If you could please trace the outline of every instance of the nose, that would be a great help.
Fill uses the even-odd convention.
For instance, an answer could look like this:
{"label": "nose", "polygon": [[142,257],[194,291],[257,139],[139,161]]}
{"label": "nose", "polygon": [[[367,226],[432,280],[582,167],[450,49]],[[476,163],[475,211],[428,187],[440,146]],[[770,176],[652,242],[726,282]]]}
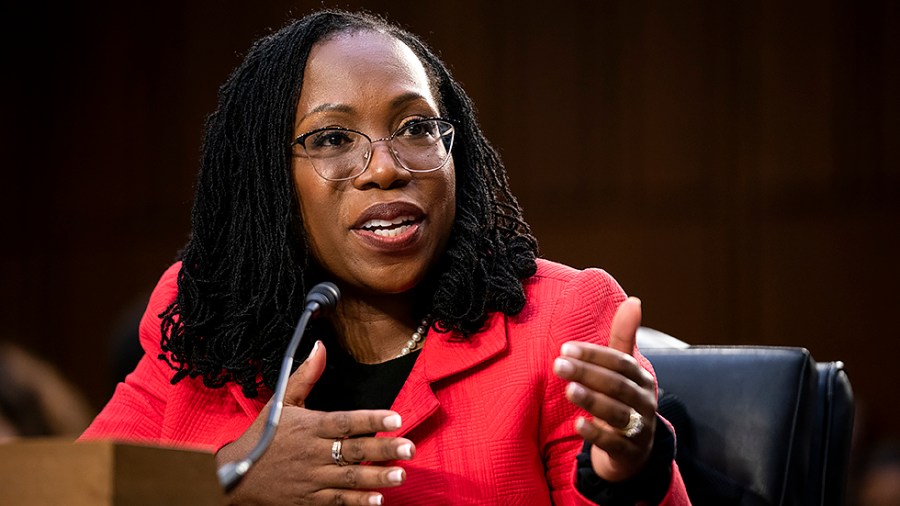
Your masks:
{"label": "nose", "polygon": [[371,149],[364,163],[368,163],[366,170],[352,181],[358,189],[376,188],[385,190],[405,186],[411,180],[412,174],[400,165],[392,151],[389,142],[385,139],[381,139],[372,142]]}

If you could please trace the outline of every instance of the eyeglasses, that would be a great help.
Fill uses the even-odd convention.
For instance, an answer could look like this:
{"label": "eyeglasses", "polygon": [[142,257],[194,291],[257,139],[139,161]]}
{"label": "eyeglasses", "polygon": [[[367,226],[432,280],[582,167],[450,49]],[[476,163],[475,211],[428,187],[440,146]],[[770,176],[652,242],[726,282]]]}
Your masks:
{"label": "eyeglasses", "polygon": [[296,155],[308,157],[315,171],[323,178],[330,181],[342,181],[352,179],[362,174],[368,168],[374,143],[383,141],[387,142],[390,152],[399,165],[410,172],[431,172],[443,168],[448,162],[453,144],[455,129],[449,121],[438,118],[412,120],[406,123],[388,137],[373,140],[365,134],[355,130],[339,127],[320,128],[299,136],[291,144]]}

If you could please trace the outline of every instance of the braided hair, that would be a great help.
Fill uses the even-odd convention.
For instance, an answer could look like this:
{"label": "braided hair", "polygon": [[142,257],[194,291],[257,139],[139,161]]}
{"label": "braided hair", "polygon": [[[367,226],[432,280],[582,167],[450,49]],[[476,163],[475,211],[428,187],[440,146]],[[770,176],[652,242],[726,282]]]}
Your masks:
{"label": "braided hair", "polygon": [[482,328],[490,313],[518,314],[526,304],[522,281],[536,272],[537,243],[510,188],[501,159],[479,128],[471,100],[438,57],[418,37],[372,14],[325,9],[294,21],[274,33],[259,39],[220,89],[217,109],[207,119],[192,215],[192,234],[179,256],[181,262],[176,300],[161,314],[161,357],[174,369],[173,384],[188,376],[201,376],[206,387],[217,388],[232,380],[240,385],[246,397],[256,397],[261,386],[274,388],[284,349],[303,306],[304,293],[316,280],[318,269],[308,247],[290,167],[289,141],[309,50],[318,42],[338,34],[369,30],[386,33],[405,43],[423,63],[443,113],[455,122],[459,141],[454,147],[453,157],[456,170],[456,217],[445,252],[424,284],[425,302],[439,332],[456,332],[463,339]]}

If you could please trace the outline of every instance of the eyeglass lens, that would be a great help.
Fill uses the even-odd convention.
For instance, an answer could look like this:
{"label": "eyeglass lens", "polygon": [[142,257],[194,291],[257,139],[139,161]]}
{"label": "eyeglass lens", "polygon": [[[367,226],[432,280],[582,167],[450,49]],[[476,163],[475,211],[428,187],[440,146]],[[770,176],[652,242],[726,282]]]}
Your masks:
{"label": "eyeglass lens", "polygon": [[[368,164],[368,159],[373,148],[370,139],[361,133],[345,129],[331,128],[314,132],[299,143],[305,151],[317,173],[325,179],[334,180],[350,179],[363,173]],[[390,138],[378,140],[388,142],[393,155],[403,168],[415,172],[424,172],[436,170],[446,164],[453,143],[454,131],[452,124],[442,120],[422,120],[408,123],[396,131]]]}

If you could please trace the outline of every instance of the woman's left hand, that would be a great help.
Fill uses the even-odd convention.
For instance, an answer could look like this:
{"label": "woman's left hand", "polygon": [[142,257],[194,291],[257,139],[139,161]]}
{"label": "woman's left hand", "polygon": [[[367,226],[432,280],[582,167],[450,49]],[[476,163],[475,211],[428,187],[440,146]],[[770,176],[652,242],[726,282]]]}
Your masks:
{"label": "woman's left hand", "polygon": [[[651,453],[656,425],[657,403],[654,377],[641,367],[633,356],[637,330],[641,321],[641,306],[639,298],[630,297],[620,305],[613,320],[608,347],[584,342],[566,342],[561,349],[561,356],[554,361],[554,371],[557,376],[570,382],[566,389],[567,399],[594,415],[592,419],[581,417],[575,422],[576,432],[593,444],[591,458],[595,474],[610,482],[617,482],[630,478],[642,470]],[[630,436],[625,434],[627,426],[633,428]],[[641,425],[638,431],[634,431],[635,424]],[[632,410],[640,417],[634,416]]]}

